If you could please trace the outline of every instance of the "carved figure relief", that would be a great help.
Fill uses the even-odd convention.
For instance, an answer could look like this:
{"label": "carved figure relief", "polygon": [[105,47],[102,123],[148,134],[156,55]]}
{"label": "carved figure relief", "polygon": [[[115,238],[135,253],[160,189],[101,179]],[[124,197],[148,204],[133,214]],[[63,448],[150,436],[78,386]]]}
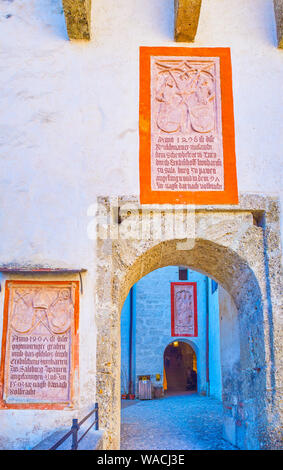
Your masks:
{"label": "carved figure relief", "polygon": [[196,295],[196,283],[171,283],[171,296],[172,302],[171,306],[172,312],[171,311],[172,319],[172,336],[195,336],[197,330],[196,303],[197,302]]}
{"label": "carved figure relief", "polygon": [[159,105],[156,111],[156,124],[159,129],[166,133],[173,133],[180,132],[183,134],[189,134],[193,131],[200,133],[204,133],[213,132],[215,128],[216,116],[216,109],[215,66],[214,62],[195,63],[188,60],[183,61],[155,61],[156,74],[155,81],[155,100]]}
{"label": "carved figure relief", "polygon": [[19,288],[15,290],[13,300],[13,306],[11,322],[11,326],[14,331],[18,333],[35,333],[47,331],[53,334],[64,334],[70,328],[74,306],[71,297],[70,289],[64,288],[60,289],[36,288]]}
{"label": "carved figure relief", "polygon": [[176,330],[187,328],[188,326],[192,326],[193,322],[193,313],[194,315],[193,306],[193,294],[191,290],[186,289],[186,290],[182,289],[176,293],[175,304],[175,326]]}

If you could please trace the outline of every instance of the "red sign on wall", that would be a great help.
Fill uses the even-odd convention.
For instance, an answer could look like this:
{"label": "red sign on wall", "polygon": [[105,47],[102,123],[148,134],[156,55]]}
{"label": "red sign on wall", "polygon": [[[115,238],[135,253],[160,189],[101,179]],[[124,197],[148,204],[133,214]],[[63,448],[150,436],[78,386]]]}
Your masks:
{"label": "red sign on wall", "polygon": [[229,48],[186,48],[165,47],[159,48],[141,47],[140,52],[140,181],[141,203],[206,204],[238,204],[236,170],[232,83],[231,61]]}
{"label": "red sign on wall", "polygon": [[173,282],[171,285],[171,336],[197,336],[197,291],[196,282]]}

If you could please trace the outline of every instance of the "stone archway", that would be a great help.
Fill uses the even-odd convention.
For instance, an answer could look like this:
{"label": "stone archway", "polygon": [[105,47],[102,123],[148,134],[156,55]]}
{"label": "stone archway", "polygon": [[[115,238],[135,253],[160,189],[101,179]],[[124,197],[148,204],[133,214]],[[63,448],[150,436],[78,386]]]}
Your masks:
{"label": "stone archway", "polygon": [[[235,430],[235,442],[238,447],[245,449],[274,448],[279,447],[279,371],[276,367],[281,346],[276,327],[278,319],[277,310],[279,297],[279,286],[276,281],[279,271],[273,252],[275,246],[280,246],[277,212],[278,208],[272,199],[245,197],[237,208],[212,208],[205,210],[201,208],[195,210],[195,237],[188,250],[180,239],[142,240],[133,238],[97,239],[98,265],[97,308],[96,322],[98,334],[97,347],[97,398],[100,404],[102,426],[107,432],[107,448],[119,449],[120,409],[120,312],[129,290],[139,279],[155,269],[171,265],[182,265],[203,273],[219,282],[233,299],[237,309],[239,321],[240,357],[232,370],[227,370],[223,383],[223,401],[225,414],[232,420]],[[142,209],[135,200],[137,211],[129,211],[129,200],[120,200],[120,208],[126,203],[127,210],[125,218],[119,221],[121,226],[133,219],[134,224],[138,223]],[[173,208],[149,208],[151,220],[157,217],[163,221],[172,215]],[[106,212],[112,211],[108,200],[103,200],[103,207]]]}

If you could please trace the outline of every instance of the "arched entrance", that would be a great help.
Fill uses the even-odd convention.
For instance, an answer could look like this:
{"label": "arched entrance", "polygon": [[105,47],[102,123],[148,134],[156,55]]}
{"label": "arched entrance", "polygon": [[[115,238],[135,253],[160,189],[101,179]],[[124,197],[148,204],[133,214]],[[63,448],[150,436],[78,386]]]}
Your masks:
{"label": "arched entrance", "polygon": [[192,347],[188,344],[182,341],[174,341],[165,348],[164,355],[164,376],[163,380],[164,384],[164,390],[168,393],[181,393],[186,391],[197,392],[197,364],[196,355]]}
{"label": "arched entrance", "polygon": [[[231,212],[221,209],[196,212],[195,223],[195,238],[189,247],[183,240],[175,239],[156,240],[154,236],[147,241],[132,237],[112,240],[98,239],[98,287],[96,324],[98,331],[97,354],[97,398],[100,404],[102,426],[107,432],[108,448],[119,448],[120,410],[120,311],[131,287],[142,277],[154,270],[164,266],[181,265],[206,274],[223,286],[234,303],[237,316],[237,324],[235,330],[238,341],[235,359],[231,362],[227,361],[222,369],[223,385],[223,408],[225,416],[226,436],[239,447],[245,449],[275,448],[280,445],[279,428],[279,371],[276,372],[275,359],[280,350],[274,347],[280,340],[277,331],[274,327],[278,303],[275,299],[280,299],[279,287],[269,273],[277,273],[275,259],[267,258],[265,252],[270,233],[266,235],[259,225],[252,209],[248,209],[249,198]],[[158,224],[164,225],[173,211],[169,209],[151,210],[151,220],[158,217]],[[130,213],[126,201],[127,215],[121,224],[128,226],[132,216],[133,224],[137,224],[139,212]],[[269,210],[268,202],[264,201],[269,218],[275,217]],[[104,211],[109,212],[109,204],[105,203]],[[233,359],[233,346],[228,352]],[[254,208],[255,202],[253,198],[251,204]],[[141,210],[136,201],[136,206]]]}

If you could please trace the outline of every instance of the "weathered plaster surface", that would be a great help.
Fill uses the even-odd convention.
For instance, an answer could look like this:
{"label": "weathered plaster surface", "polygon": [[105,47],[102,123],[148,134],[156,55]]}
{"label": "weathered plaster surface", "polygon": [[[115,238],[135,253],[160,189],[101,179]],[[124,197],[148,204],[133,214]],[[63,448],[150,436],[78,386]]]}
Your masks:
{"label": "weathered plaster surface", "polygon": [[[88,43],[68,41],[61,0],[14,0],[14,2],[0,2],[0,19],[1,63],[5,64],[1,72],[0,81],[1,90],[0,103],[2,111],[0,118],[1,154],[0,228],[1,232],[0,258],[1,264],[14,262],[58,266],[62,265],[84,267],[95,272],[92,243],[87,237],[87,227],[91,219],[87,211],[99,195],[139,194],[138,142],[139,45],[176,45],[173,40],[173,1],[161,0],[164,7],[160,15],[160,0],[111,0],[93,3],[94,39]],[[256,192],[278,196],[282,190],[282,121],[283,95],[273,92],[281,87],[283,71],[282,51],[274,47],[276,38],[273,4],[271,0],[257,0],[257,9],[251,0],[230,0],[226,3],[215,0],[203,0],[196,47],[231,47],[233,76],[238,185],[240,192]]]}
{"label": "weathered plaster surface", "polygon": [[[279,246],[278,207],[275,199],[252,196],[243,196],[238,207],[196,209],[196,236],[194,246],[188,250],[178,250],[178,240],[168,238],[164,240],[98,240],[97,252],[99,263],[98,274],[96,320],[98,331],[97,356],[97,395],[102,411],[103,425],[108,432],[108,448],[119,448],[120,396],[120,311],[131,286],[143,276],[155,269],[170,265],[184,265],[207,274],[219,282],[234,300],[238,316],[240,357],[232,370],[226,370],[223,386],[224,412],[233,419],[236,428],[234,442],[238,447],[247,449],[276,448],[280,445],[279,389],[280,383],[280,364],[282,352],[282,345],[279,313],[280,293],[279,288],[280,266],[277,262]],[[123,215],[123,203],[128,208],[121,223],[130,223],[131,213],[129,207],[130,197],[120,201]],[[265,218],[266,223],[261,227],[254,217],[260,213]],[[152,219],[159,216],[158,211],[149,208]],[[162,210],[162,217],[167,217],[171,210]],[[110,290],[104,288],[105,284],[112,286]],[[137,200],[132,200],[133,205],[137,204]]]}
{"label": "weathered plaster surface", "polygon": [[[96,372],[96,296],[108,298],[105,285],[116,289],[116,282],[105,264],[107,257],[111,260],[114,245],[104,242],[105,260],[97,259],[94,241],[88,238],[88,227],[93,219],[92,206],[100,195],[139,195],[138,141],[139,45],[174,46],[173,0],[162,0],[162,16],[159,0],[112,0],[93,2],[93,40],[86,43],[68,41],[63,9],[61,0],[0,1],[1,74],[0,79],[0,159],[1,165],[0,190],[0,264],[61,267],[84,267],[88,271],[82,275],[84,292],[80,296],[80,374],[76,406],[82,418],[95,402]],[[231,47],[233,78],[238,182],[240,191],[280,197],[282,185],[282,119],[283,95],[275,92],[281,86],[283,70],[282,51],[276,48],[276,29],[272,0],[258,0],[256,9],[253,1],[241,0],[203,0],[195,47]],[[71,423],[72,417],[78,417],[76,411],[50,412],[23,410],[18,412],[6,410],[1,413],[1,448],[26,448],[33,445],[57,428]],[[266,287],[265,296],[272,295],[265,332],[273,343],[274,310],[278,305],[280,247],[277,232],[280,220],[275,201],[276,210],[270,220],[267,210],[264,242],[271,262],[264,267],[272,281]],[[127,251],[127,263],[151,248],[152,244],[145,241],[132,249],[126,242],[120,246]],[[104,309],[97,312],[97,319],[102,321],[103,314],[110,316],[110,325],[116,325],[111,301]],[[226,241],[231,244],[239,223],[226,221]],[[221,242],[223,217],[214,213],[214,235],[217,231]],[[163,250],[158,246],[147,254],[148,269],[156,264],[153,259]],[[112,384],[110,373],[113,364],[106,360],[103,366],[108,383]],[[8,278],[21,279],[19,275],[0,275],[1,287]],[[4,296],[2,287],[0,294],[0,323],[2,318]],[[261,211],[264,203],[255,202],[247,206]],[[144,269],[135,277],[127,271],[129,283],[142,276]],[[63,280],[79,280],[79,275],[59,276]],[[265,353],[270,364],[276,363],[274,353]],[[39,275],[36,279],[58,279],[57,275]],[[106,284],[96,283],[97,272],[105,278]],[[102,342],[108,347],[108,335],[105,331]],[[276,370],[270,378],[273,389]],[[107,387],[105,393],[107,402],[111,394]],[[25,274],[24,279],[35,279],[32,275]],[[253,225],[253,233],[262,231]]]}

